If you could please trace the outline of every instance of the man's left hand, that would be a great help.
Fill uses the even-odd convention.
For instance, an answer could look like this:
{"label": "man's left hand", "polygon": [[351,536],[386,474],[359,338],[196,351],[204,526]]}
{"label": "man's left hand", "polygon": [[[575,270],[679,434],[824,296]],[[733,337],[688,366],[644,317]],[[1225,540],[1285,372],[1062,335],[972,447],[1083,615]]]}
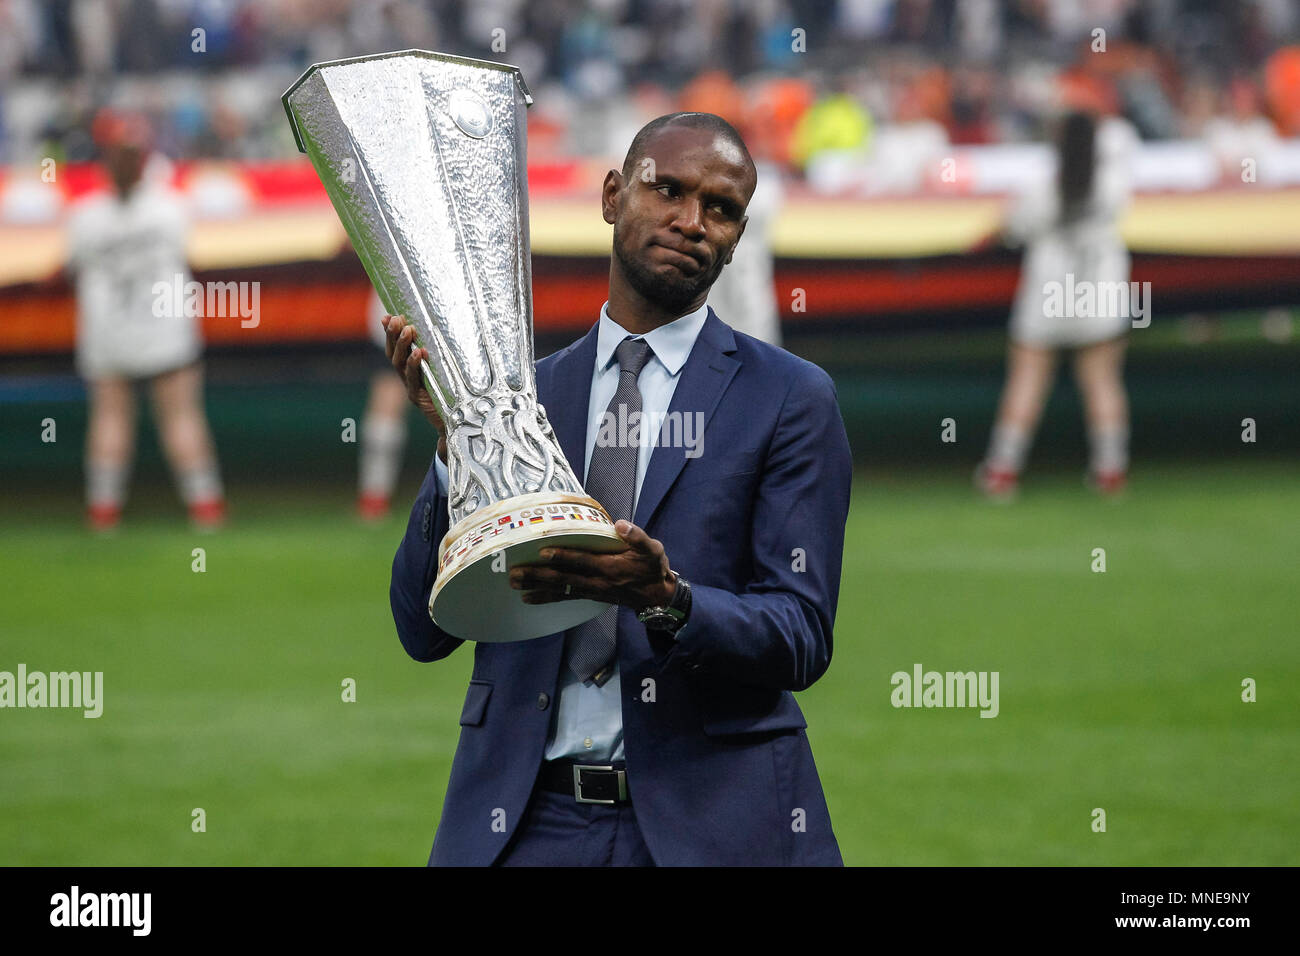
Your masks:
{"label": "man's left hand", "polygon": [[526,591],[522,600],[530,605],[573,599],[591,599],[630,607],[637,611],[652,606],[670,604],[675,588],[675,582],[663,544],[629,521],[619,519],[614,528],[628,545],[624,551],[602,554],[564,547],[544,547],[537,563],[515,565],[509,572],[512,588]]}

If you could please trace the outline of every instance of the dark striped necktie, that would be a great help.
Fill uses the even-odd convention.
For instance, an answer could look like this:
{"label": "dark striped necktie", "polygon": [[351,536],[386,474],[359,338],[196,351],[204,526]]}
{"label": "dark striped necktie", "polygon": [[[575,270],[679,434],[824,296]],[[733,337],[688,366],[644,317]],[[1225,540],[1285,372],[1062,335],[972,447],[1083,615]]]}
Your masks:
{"label": "dark striped necktie", "polygon": [[[587,494],[598,501],[614,521],[633,519],[640,442],[615,431],[616,441],[603,444],[598,440],[593,450],[585,488]],[[566,647],[567,664],[580,680],[602,686],[612,673],[616,656],[618,605],[611,605],[595,618],[571,630]],[[640,422],[642,398],[637,382],[640,373],[654,352],[644,339],[626,338],[614,351],[621,369],[618,387],[597,427],[606,422],[623,423],[636,411]],[[639,427],[631,433],[639,437]]]}

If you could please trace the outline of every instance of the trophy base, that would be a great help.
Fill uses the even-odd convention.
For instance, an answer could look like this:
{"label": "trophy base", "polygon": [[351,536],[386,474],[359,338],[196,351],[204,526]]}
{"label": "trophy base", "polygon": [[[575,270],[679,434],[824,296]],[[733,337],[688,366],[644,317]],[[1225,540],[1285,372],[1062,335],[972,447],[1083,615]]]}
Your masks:
{"label": "trophy base", "polygon": [[439,570],[429,605],[430,618],[443,630],[462,639],[491,643],[516,642],[560,632],[594,618],[611,605],[604,602],[577,598],[532,606],[523,602],[523,591],[511,589],[507,571],[516,564],[537,562],[542,547],[559,546],[606,553],[620,551],[627,547],[602,507],[590,497],[554,492],[541,492],[503,500],[472,514],[452,528],[442,540],[439,555]]}

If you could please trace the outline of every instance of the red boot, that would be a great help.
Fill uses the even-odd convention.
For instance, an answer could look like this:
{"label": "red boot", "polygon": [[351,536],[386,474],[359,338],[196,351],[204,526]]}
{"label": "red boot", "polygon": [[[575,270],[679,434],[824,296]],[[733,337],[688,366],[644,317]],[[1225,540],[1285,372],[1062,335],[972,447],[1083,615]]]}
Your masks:
{"label": "red boot", "polygon": [[224,524],[226,516],[226,506],[224,500],[220,498],[213,498],[194,502],[189,508],[189,516],[192,523],[199,531],[210,531],[218,529]]}
{"label": "red boot", "polygon": [[1126,471],[1117,470],[1115,471],[1094,472],[1089,475],[1089,485],[1095,491],[1103,496],[1113,498],[1121,496],[1126,489],[1127,479]]}
{"label": "red boot", "polygon": [[88,528],[92,531],[98,533],[106,533],[114,531],[119,526],[122,512],[121,507],[116,505],[101,504],[88,506],[86,513],[86,520]]}
{"label": "red boot", "polygon": [[984,496],[993,501],[1000,502],[1007,502],[1012,500],[1018,495],[1018,473],[1008,470],[991,468],[982,462],[977,468],[975,474],[975,484],[977,488]]}
{"label": "red boot", "polygon": [[387,517],[390,509],[390,501],[388,497],[377,493],[367,492],[359,495],[357,508],[359,518],[364,521],[371,522],[380,521]]}

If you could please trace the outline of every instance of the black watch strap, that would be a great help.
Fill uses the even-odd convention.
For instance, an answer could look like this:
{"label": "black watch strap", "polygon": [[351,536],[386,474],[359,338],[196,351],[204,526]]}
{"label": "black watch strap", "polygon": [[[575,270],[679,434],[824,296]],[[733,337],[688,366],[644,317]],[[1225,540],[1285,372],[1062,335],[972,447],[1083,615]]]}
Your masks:
{"label": "black watch strap", "polygon": [[674,572],[676,579],[676,588],[670,606],[682,612],[682,624],[684,625],[689,617],[692,601],[690,585],[681,576]]}
{"label": "black watch strap", "polygon": [[638,619],[646,624],[647,628],[662,632],[675,633],[685,625],[690,612],[691,604],[690,585],[677,572],[673,572],[675,579],[675,589],[672,597],[667,605],[649,607],[638,613]]}

